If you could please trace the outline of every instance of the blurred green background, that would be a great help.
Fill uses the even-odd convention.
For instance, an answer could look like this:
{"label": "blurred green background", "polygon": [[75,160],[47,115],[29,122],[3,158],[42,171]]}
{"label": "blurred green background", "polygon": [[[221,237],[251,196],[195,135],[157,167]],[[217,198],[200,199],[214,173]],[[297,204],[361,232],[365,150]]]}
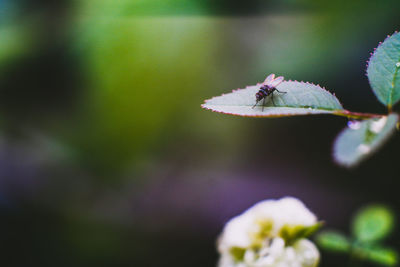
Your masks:
{"label": "blurred green background", "polygon": [[[0,0],[0,226],[0,244],[5,266],[216,266],[215,240],[226,221],[259,200],[290,195],[301,198],[329,226],[347,231],[350,215],[361,205],[374,200],[388,204],[397,212],[400,205],[397,195],[400,166],[396,164],[400,142],[397,136],[380,152],[356,169],[346,170],[336,166],[331,159],[331,145],[335,136],[347,124],[344,118],[321,116],[275,119],[254,119],[233,117],[202,110],[199,105],[207,98],[262,81],[269,72],[283,75],[287,79],[308,81],[320,84],[336,94],[346,108],[357,111],[384,112],[384,107],[375,99],[365,76],[366,62],[379,41],[399,28],[400,2],[393,0],[378,1],[250,0],[246,1],[210,0]],[[322,266],[339,266],[345,259],[323,254]],[[397,231],[388,243],[400,248]]]}

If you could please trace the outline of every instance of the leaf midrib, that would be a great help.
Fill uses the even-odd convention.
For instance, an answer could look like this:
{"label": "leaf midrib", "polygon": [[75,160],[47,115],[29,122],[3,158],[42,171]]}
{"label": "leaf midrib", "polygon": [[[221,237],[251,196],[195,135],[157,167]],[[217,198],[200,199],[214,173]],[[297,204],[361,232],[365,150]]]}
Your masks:
{"label": "leaf midrib", "polygon": [[[390,92],[388,98],[388,105],[389,109],[391,109],[393,102],[393,96],[395,87],[396,77],[398,73],[399,67],[396,66],[395,69],[395,73],[394,71],[393,77],[391,81],[391,86],[389,89]],[[383,49],[382,50],[383,54],[391,61],[393,60],[389,55],[386,50],[387,48]],[[395,50],[399,51],[399,49],[394,44],[390,44]],[[396,62],[393,64],[400,62],[400,57],[398,57]],[[383,63],[382,65],[384,67],[390,74],[390,72]]]}
{"label": "leaf midrib", "polygon": [[[400,67],[395,66],[397,67],[396,68],[393,79],[391,85],[392,85],[390,91],[388,105],[389,108],[393,107],[392,106],[393,94],[395,90],[394,90],[396,79],[396,77],[398,73],[398,71]],[[397,62],[400,62],[400,56],[398,60]]]}
{"label": "leaf midrib", "polygon": [[[281,106],[264,106],[264,108],[294,108],[305,109],[309,110],[311,108],[312,110],[316,110],[333,111],[331,112],[337,111],[342,109],[319,108],[321,107],[316,108],[311,106],[285,106],[279,105]],[[207,104],[206,102],[206,105],[213,106],[223,106],[242,107],[251,107],[254,105],[235,105],[217,104]],[[255,107],[263,107],[262,105],[258,105]]]}

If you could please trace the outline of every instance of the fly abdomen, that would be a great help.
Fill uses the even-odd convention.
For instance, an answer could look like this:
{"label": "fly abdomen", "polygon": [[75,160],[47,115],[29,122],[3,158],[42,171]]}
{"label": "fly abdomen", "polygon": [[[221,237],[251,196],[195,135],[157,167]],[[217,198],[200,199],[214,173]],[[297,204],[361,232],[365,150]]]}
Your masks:
{"label": "fly abdomen", "polygon": [[267,96],[266,92],[265,91],[260,89],[256,94],[256,100],[259,101]]}

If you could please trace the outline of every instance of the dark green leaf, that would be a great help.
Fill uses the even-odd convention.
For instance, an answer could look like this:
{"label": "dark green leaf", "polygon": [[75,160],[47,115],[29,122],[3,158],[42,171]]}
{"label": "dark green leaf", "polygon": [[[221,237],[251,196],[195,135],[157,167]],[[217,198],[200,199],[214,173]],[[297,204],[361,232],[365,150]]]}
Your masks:
{"label": "dark green leaf", "polygon": [[373,54],[369,62],[367,72],[368,77],[372,88],[379,101],[385,105],[390,107],[400,100],[400,71],[399,73],[400,65],[400,33],[396,33],[389,37],[381,44],[378,47]]}

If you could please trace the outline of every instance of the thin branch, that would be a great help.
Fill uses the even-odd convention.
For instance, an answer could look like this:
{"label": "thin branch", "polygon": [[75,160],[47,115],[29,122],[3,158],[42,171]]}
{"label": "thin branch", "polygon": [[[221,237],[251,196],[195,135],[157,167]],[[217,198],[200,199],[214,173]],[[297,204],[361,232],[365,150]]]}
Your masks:
{"label": "thin branch", "polygon": [[346,117],[350,119],[362,119],[379,118],[385,116],[387,116],[387,114],[378,114],[370,113],[354,112],[346,110],[338,110],[333,113],[333,115],[343,116]]}

